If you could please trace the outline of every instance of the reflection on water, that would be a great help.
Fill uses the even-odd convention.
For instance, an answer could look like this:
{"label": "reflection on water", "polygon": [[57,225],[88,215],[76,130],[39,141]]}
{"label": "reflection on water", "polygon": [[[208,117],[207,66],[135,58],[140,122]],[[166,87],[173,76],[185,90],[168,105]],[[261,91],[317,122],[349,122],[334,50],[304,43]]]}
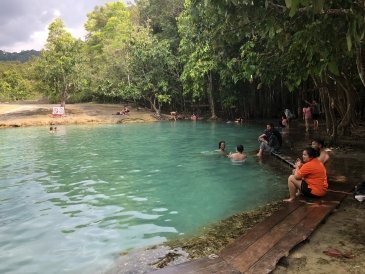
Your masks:
{"label": "reflection on water", "polygon": [[[0,151],[0,224],[0,273],[56,273],[96,272],[107,268],[119,253],[161,243],[167,239],[196,232],[199,228],[243,210],[251,209],[286,195],[286,179],[279,174],[274,174],[265,164],[259,165],[250,152],[257,149],[257,137],[261,130],[257,127],[202,123],[163,123],[146,125],[60,126],[55,134],[49,134],[47,128],[4,129],[0,131],[1,146]],[[236,165],[214,151],[222,138],[226,141],[227,151],[234,151],[236,144],[243,144],[250,157],[244,164]]]}

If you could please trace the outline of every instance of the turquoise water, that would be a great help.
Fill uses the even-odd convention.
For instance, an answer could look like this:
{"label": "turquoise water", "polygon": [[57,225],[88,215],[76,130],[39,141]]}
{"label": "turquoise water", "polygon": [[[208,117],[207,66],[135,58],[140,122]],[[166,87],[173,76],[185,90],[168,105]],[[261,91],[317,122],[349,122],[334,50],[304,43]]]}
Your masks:
{"label": "turquoise water", "polygon": [[[286,178],[276,173],[267,165],[258,163],[253,154],[258,145],[256,139],[263,129],[256,126],[239,126],[215,123],[186,122],[168,123],[149,124],[80,126],[59,126],[56,134],[50,134],[45,127],[0,130],[0,273],[94,273],[106,270],[120,253],[161,243],[175,237],[196,233],[204,226],[243,210],[248,210],[285,196],[287,191]],[[235,165],[214,151],[222,138],[226,141],[228,151],[234,151],[236,144],[242,143],[249,154],[248,160],[242,165]]]}

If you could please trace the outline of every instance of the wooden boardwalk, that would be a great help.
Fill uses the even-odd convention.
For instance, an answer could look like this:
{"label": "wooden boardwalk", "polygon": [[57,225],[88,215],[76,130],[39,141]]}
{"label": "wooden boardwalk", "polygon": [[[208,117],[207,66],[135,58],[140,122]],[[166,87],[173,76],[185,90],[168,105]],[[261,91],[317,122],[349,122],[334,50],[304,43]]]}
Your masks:
{"label": "wooden boardwalk", "polygon": [[270,273],[275,267],[278,261],[282,258],[288,256],[290,250],[301,242],[307,239],[310,235],[318,226],[340,203],[347,196],[347,192],[337,191],[329,191],[327,195],[321,200],[298,200],[288,204],[283,208],[252,228],[247,233],[236,240],[221,251],[215,259],[204,258],[155,271],[152,273],[161,274],[188,274],[234,273]]}
{"label": "wooden boardwalk", "polygon": [[[188,274],[235,273],[269,273],[275,269],[277,263],[280,259],[289,255],[290,250],[300,243],[308,238],[311,234],[340,203],[348,194],[352,190],[352,186],[339,186],[334,185],[328,192],[326,196],[320,199],[299,199],[291,203],[287,203],[282,209],[276,212],[262,222],[256,225],[245,234],[226,247],[214,258],[204,258],[155,271],[152,273],[161,274]],[[274,155],[290,165],[292,163],[291,159],[278,155]]]}

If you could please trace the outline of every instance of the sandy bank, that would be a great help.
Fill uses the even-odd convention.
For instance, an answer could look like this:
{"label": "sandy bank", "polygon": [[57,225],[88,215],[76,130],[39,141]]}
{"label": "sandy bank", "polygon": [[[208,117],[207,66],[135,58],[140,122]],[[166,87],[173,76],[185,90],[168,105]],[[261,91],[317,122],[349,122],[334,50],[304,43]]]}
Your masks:
{"label": "sandy bank", "polygon": [[124,107],[124,105],[110,104],[94,104],[90,103],[86,104],[70,104],[66,105],[66,115],[62,117],[52,117],[52,108],[59,105],[45,104],[16,104],[0,103],[0,127],[13,127],[32,126],[74,124],[83,124],[92,123],[96,124],[101,123],[127,123],[150,122],[156,121],[156,119],[153,115],[153,113],[146,109],[138,110],[129,106],[127,107],[132,111],[127,115],[114,115]]}

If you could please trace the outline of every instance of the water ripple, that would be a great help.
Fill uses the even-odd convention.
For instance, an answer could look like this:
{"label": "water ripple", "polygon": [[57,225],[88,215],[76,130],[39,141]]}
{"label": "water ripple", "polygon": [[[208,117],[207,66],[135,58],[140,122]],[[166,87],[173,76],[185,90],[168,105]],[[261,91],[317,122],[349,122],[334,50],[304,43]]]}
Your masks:
{"label": "water ripple", "polygon": [[[224,136],[227,143],[227,149],[234,149],[235,144],[252,139],[252,144],[246,141],[245,148],[250,151],[257,148],[256,138],[259,132],[257,128],[228,127],[224,125],[203,123],[178,123],[172,128],[162,123],[155,125],[59,126],[62,134],[50,136],[44,127],[0,130],[0,138],[4,145],[0,147],[0,255],[0,273],[100,273],[121,252],[161,243],[166,239],[192,232],[201,227],[245,209],[250,209],[286,194],[287,186],[280,176],[273,176],[272,172],[263,165],[258,168],[256,162],[248,159],[242,169],[232,166],[229,160],[214,153],[201,153],[201,151],[213,151],[218,141]],[[153,144],[146,149],[146,143],[151,141],[145,137],[153,136]],[[267,183],[266,177],[273,178]]]}

